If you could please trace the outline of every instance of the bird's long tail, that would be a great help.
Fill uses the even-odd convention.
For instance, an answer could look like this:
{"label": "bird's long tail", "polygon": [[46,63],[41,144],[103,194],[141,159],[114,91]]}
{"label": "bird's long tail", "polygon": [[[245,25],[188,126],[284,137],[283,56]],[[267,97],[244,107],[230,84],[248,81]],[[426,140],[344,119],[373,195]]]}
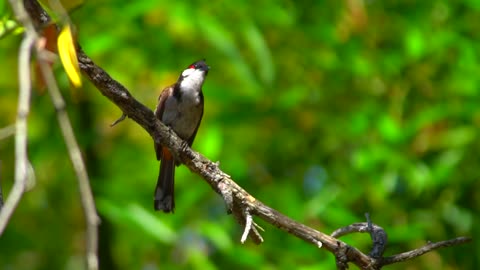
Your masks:
{"label": "bird's long tail", "polygon": [[160,170],[155,190],[154,199],[154,207],[157,211],[161,210],[166,213],[173,212],[175,207],[174,198],[174,182],[175,162],[170,152],[165,148],[163,148],[162,151]]}

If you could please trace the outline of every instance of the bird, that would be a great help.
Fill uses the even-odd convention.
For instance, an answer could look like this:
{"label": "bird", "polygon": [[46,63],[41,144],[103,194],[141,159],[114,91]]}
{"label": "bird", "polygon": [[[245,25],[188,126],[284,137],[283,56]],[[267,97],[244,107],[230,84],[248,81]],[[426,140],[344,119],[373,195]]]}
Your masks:
{"label": "bird", "polygon": [[[163,89],[159,97],[155,112],[155,117],[172,129],[177,135],[191,146],[194,140],[203,116],[204,108],[204,98],[202,88],[204,82],[210,68],[206,63],[204,59],[191,63],[180,75],[177,81],[173,84]],[[157,160],[161,160],[160,169],[156,186],[154,193],[154,209],[157,211],[162,211],[166,213],[173,213],[175,208],[174,193],[174,179],[175,167],[180,164],[175,160],[169,149],[157,143],[154,144]]]}

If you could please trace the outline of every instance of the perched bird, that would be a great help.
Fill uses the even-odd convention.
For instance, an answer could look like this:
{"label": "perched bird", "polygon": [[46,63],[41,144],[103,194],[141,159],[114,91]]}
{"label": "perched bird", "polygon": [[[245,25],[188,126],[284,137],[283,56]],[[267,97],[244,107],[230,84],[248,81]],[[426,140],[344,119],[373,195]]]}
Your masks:
{"label": "perched bird", "polygon": [[[204,99],[202,91],[202,86],[210,68],[205,62],[205,60],[199,60],[190,65],[180,75],[176,83],[165,88],[159,96],[158,103],[155,112],[156,117],[166,125],[170,127],[178,136],[184,140],[191,146],[195,137],[203,115],[204,107]],[[167,213],[174,211],[174,176],[175,166],[179,164],[174,160],[172,153],[165,147],[159,144],[155,144],[155,148],[157,160],[161,160],[160,170],[154,195],[154,207],[156,211],[161,210]]]}

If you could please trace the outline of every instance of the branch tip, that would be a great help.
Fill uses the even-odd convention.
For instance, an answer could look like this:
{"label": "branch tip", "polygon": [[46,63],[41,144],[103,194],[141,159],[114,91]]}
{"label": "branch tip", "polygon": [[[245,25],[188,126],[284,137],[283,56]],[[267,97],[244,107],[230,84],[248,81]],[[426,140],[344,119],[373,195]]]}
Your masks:
{"label": "branch tip", "polygon": [[252,228],[252,223],[253,219],[250,213],[249,212],[248,208],[244,210],[245,220],[245,226],[243,234],[241,238],[241,243],[243,244],[246,240]]}
{"label": "branch tip", "polygon": [[127,116],[124,112],[122,115],[122,116],[115,121],[109,126],[112,127],[113,127],[125,119]]}

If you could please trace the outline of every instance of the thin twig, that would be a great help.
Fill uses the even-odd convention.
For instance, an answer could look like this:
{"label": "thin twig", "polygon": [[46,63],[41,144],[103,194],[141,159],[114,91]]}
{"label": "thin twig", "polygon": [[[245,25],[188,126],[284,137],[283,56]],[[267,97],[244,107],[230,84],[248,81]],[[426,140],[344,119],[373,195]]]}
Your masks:
{"label": "thin twig", "polygon": [[368,232],[368,224],[364,222],[360,222],[362,223],[357,223],[351,224],[347,226],[336,229],[335,231],[330,234],[330,236],[337,238],[339,238],[345,235],[349,235],[347,234],[362,232],[360,233]]}
{"label": "thin twig", "polygon": [[428,252],[430,252],[436,249],[448,247],[466,243],[471,241],[473,239],[466,237],[460,237],[452,239],[433,243],[429,243],[426,245],[420,248],[388,257],[382,259],[381,264],[383,265],[387,265],[408,260],[418,257]]}
{"label": "thin twig", "polygon": [[15,134],[16,126],[15,124],[10,124],[12,125],[9,125],[0,129],[0,140],[2,140],[14,135]]}
{"label": "thin twig", "polygon": [[38,50],[39,63],[43,78],[47,84],[51,98],[57,113],[57,117],[68,152],[76,174],[79,185],[80,195],[86,219],[87,240],[86,249],[87,266],[89,270],[94,270],[98,269],[98,231],[99,219],[96,211],[93,194],[91,190],[89,179],[85,164],[82,157],[81,152],[75,137],[72,126],[65,108],[65,103],[56,83],[54,75],[46,59],[42,57],[42,51]]}
{"label": "thin twig", "polygon": [[242,234],[241,241],[242,245],[246,241],[247,237],[249,234],[252,227],[253,220],[252,216],[249,212],[248,207],[246,210],[245,208],[244,214],[245,218],[245,222],[244,233]]}
{"label": "thin twig", "polygon": [[113,127],[125,119],[126,119],[127,115],[123,113],[122,116],[115,121],[109,126],[112,127]]}
{"label": "thin twig", "polygon": [[37,38],[37,36],[32,24],[24,8],[23,1],[9,0],[14,12],[25,28],[25,36],[20,46],[18,71],[19,73],[19,93],[17,114],[15,126],[15,178],[13,187],[0,213],[0,235],[2,234],[12,214],[19,202],[25,190],[28,174],[27,138],[27,117],[29,112],[31,89],[30,62],[31,54],[31,49]]}
{"label": "thin twig", "polygon": [[[253,217],[250,211],[249,205],[244,203],[233,197],[233,193],[231,188],[230,181],[221,182],[218,186],[220,190],[225,189],[219,193],[223,198],[228,207],[232,207],[228,211],[228,213],[231,213],[240,226],[244,227],[244,232],[241,239],[241,243],[244,243],[246,241],[246,237],[248,237],[256,244],[261,244],[264,240],[259,231],[260,230],[264,230],[253,221]],[[224,177],[229,177],[231,176],[224,175]],[[224,195],[228,195],[225,199]],[[230,190],[226,193],[225,190]],[[217,164],[214,166],[218,166]]]}

